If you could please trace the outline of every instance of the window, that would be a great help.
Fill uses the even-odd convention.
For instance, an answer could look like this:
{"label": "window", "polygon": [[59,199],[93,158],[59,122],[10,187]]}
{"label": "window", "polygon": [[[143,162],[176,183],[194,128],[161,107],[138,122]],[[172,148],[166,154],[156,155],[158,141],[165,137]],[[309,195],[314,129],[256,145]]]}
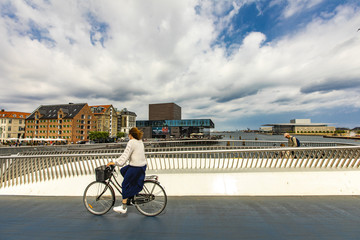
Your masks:
{"label": "window", "polygon": [[11,124],[12,123],[12,119],[9,119],[8,123]]}

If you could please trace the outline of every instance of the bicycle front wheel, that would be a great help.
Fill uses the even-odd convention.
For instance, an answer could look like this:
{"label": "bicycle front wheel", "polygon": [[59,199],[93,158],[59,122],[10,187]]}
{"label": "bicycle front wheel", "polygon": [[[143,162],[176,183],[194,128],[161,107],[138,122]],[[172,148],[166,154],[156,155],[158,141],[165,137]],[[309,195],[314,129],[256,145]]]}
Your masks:
{"label": "bicycle front wheel", "polygon": [[167,204],[167,196],[165,191],[162,186],[158,183],[153,181],[145,181],[144,186],[140,193],[135,196],[134,198],[135,206],[139,212],[146,216],[155,216],[161,213],[165,208]]}
{"label": "bicycle front wheel", "polygon": [[115,194],[113,188],[109,185],[106,184],[102,182],[95,182],[97,181],[90,183],[84,191],[83,200],[85,207],[90,213],[97,215],[102,215],[108,212],[114,204],[115,202]]}

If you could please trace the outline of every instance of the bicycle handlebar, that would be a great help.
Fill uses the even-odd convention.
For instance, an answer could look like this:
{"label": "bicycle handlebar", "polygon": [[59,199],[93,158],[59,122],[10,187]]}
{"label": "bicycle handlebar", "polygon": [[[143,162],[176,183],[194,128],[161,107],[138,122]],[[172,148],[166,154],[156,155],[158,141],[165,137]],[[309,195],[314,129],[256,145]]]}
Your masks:
{"label": "bicycle handlebar", "polygon": [[109,168],[111,172],[113,172],[115,168],[115,165],[109,165],[105,168]]}

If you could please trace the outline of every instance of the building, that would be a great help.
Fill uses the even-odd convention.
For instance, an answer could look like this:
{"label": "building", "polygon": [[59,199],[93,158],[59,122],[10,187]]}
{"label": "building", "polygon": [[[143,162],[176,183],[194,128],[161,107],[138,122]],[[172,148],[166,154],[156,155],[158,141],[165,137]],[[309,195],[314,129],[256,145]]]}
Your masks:
{"label": "building", "polygon": [[129,111],[125,108],[120,111],[117,111],[118,119],[118,132],[123,132],[127,134],[128,134],[130,129],[134,127],[136,127],[136,117],[137,117],[136,113]]}
{"label": "building", "polygon": [[150,121],[161,120],[181,120],[181,107],[174,103],[162,103],[158,104],[149,104],[149,119]]}
{"label": "building", "polygon": [[327,126],[327,124],[323,123],[311,123],[311,119],[293,119],[288,123],[268,124],[262,125],[265,126],[272,126],[273,130],[272,130],[274,134],[282,134],[288,132],[288,133],[303,134],[307,134],[314,135],[319,134],[323,135],[332,134],[336,131],[335,127]]}
{"label": "building", "polygon": [[5,142],[11,140],[17,140],[23,138],[24,138],[25,130],[25,119],[31,114],[29,113],[20,112],[12,111],[5,111],[3,108],[0,112],[0,142]]}
{"label": "building", "polygon": [[201,137],[206,137],[210,136],[210,129],[215,127],[211,119],[181,119],[181,107],[180,107],[174,103],[164,103],[160,104],[149,104],[149,120],[144,120],[136,121],[136,126],[144,132],[144,138],[168,138],[172,137],[177,138],[181,138],[194,136]]}
{"label": "building", "polygon": [[68,142],[75,143],[79,141],[89,141],[89,131],[96,131],[96,119],[87,103],[76,104],[70,103],[69,104],[55,105],[41,105],[26,119],[25,128],[25,137],[37,140],[43,140],[50,141],[53,139],[62,139]]}
{"label": "building", "polygon": [[117,136],[118,128],[118,118],[117,113],[115,109],[112,105],[98,105],[96,106],[90,106],[91,111],[93,112],[96,118],[97,122],[97,131],[109,132],[109,137],[115,137]]}

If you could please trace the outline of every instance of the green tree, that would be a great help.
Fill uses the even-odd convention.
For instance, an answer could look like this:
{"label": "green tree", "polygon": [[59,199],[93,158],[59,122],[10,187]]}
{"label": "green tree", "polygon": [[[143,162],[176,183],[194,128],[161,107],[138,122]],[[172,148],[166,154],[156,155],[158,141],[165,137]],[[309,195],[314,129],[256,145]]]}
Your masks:
{"label": "green tree", "polygon": [[125,137],[126,134],[123,132],[118,132],[117,135],[118,139],[119,138]]}
{"label": "green tree", "polygon": [[93,131],[89,133],[89,136],[90,140],[94,140],[93,141],[97,140],[101,142],[103,142],[109,137],[109,133],[104,131]]}

